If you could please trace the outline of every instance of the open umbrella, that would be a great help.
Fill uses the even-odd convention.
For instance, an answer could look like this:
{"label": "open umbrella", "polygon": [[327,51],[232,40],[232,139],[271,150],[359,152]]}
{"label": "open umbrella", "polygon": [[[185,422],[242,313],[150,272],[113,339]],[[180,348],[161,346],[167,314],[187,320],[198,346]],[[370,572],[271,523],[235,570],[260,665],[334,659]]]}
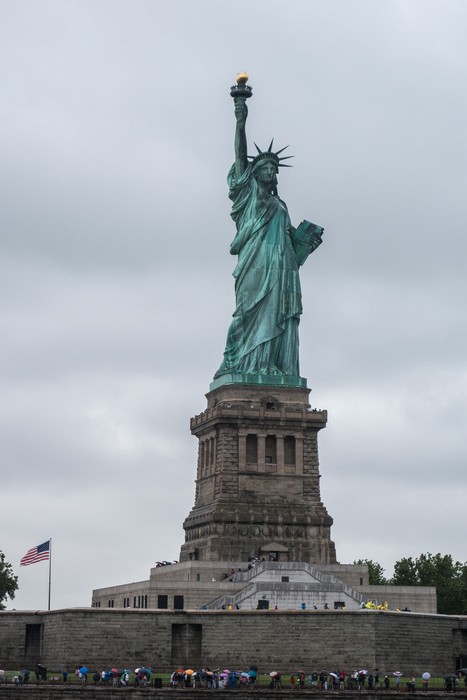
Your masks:
{"label": "open umbrella", "polygon": [[245,678],[248,678],[249,676],[247,672],[241,672],[241,674],[240,675]]}
{"label": "open umbrella", "polygon": [[336,673],[332,672],[331,671],[329,675],[335,678],[338,678],[339,677]]}
{"label": "open umbrella", "polygon": [[274,671],[269,674],[271,678],[272,677],[273,678],[277,676],[278,674],[278,672],[276,671]]}
{"label": "open umbrella", "polygon": [[82,675],[85,675],[90,672],[89,671],[88,667],[83,666],[83,667],[80,668],[79,671]]}
{"label": "open umbrella", "polygon": [[459,668],[461,669],[457,669],[457,673],[461,673],[467,675],[467,668]]}
{"label": "open umbrella", "polygon": [[401,673],[403,672],[397,671],[392,673],[394,674],[392,675],[400,677],[404,674]]}
{"label": "open umbrella", "polygon": [[430,679],[431,678],[431,674],[428,672],[424,672],[422,675],[422,679],[426,681]]}
{"label": "open umbrella", "polygon": [[191,675],[195,672],[191,669],[186,669],[185,672],[186,675]]}

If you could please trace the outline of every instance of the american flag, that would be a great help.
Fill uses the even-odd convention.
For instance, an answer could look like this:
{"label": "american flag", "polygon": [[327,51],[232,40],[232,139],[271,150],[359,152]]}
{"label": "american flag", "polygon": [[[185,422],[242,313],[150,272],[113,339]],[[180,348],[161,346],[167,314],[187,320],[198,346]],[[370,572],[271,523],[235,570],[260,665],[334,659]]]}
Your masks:
{"label": "american flag", "polygon": [[45,560],[49,560],[50,544],[50,540],[30,549],[24,556],[21,560],[20,563],[21,566],[25,566]]}

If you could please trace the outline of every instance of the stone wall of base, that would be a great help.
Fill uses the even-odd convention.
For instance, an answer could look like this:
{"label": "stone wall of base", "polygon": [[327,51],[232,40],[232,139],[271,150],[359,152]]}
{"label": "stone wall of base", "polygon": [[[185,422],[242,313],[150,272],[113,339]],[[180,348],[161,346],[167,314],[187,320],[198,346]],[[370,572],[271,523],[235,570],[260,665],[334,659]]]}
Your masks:
{"label": "stone wall of base", "polygon": [[387,602],[390,609],[392,610],[408,608],[409,611],[436,614],[437,610],[437,606],[436,589],[428,586],[361,586],[357,588],[358,592],[362,594],[366,600],[372,600],[377,604],[381,604]]}
{"label": "stone wall of base", "polygon": [[114,666],[133,668],[144,664],[159,672],[169,672],[180,665],[246,668],[255,663],[264,674],[279,669],[285,673],[304,667],[306,671],[335,668],[350,671],[362,667],[390,672],[397,669],[407,674],[420,674],[427,669],[436,676],[455,670],[459,657],[467,657],[467,617],[462,617],[375,611],[208,611],[204,612],[100,609],[70,609],[35,613],[11,611],[0,612],[0,668],[13,669],[41,662],[52,670],[73,670],[78,663],[85,663],[92,670],[100,670]]}

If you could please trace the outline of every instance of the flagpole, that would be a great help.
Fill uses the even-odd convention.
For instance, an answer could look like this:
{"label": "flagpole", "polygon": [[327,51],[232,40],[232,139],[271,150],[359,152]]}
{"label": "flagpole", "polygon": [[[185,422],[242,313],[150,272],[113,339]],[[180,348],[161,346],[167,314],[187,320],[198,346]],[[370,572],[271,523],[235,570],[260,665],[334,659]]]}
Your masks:
{"label": "flagpole", "polygon": [[48,609],[50,612],[51,604],[51,572],[52,550],[52,538],[49,538],[49,569],[48,590]]}

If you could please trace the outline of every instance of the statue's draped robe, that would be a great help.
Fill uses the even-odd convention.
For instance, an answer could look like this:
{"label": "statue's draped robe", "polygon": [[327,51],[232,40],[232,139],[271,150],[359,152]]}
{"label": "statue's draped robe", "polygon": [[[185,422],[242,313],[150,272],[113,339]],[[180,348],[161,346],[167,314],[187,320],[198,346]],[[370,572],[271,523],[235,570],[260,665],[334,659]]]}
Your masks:
{"label": "statue's draped robe", "polygon": [[293,231],[285,203],[276,196],[268,196],[267,203],[258,210],[258,191],[250,164],[238,180],[233,165],[228,174],[229,196],[233,203],[231,215],[236,224],[237,234],[230,248],[231,254],[238,255],[238,262],[233,274],[235,278],[236,307],[228,333],[224,359],[214,378],[230,373],[299,376],[298,337],[299,316],[302,312],[301,293],[297,259],[290,236]]}

